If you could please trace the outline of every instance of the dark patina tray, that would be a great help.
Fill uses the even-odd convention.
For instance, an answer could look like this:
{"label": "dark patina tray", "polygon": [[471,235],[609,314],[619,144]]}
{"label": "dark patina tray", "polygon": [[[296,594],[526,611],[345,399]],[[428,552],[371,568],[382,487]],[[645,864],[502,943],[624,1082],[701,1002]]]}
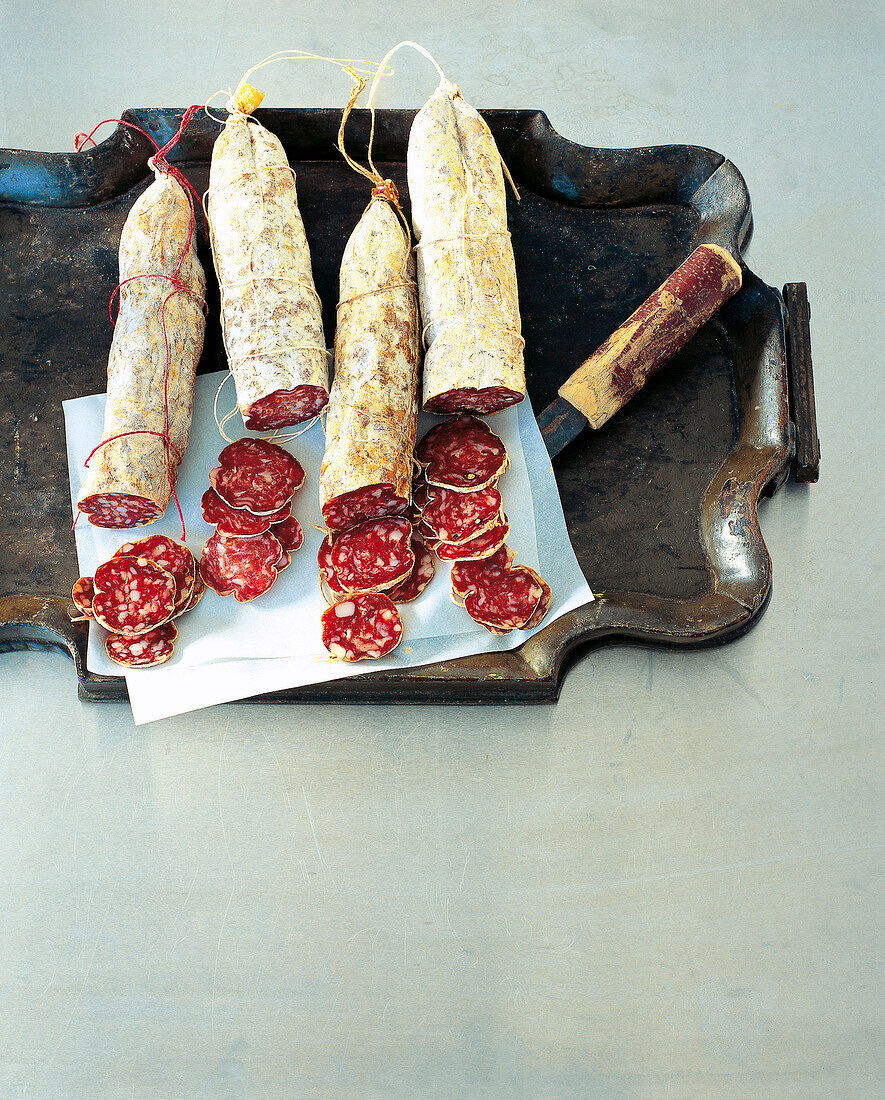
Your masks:
{"label": "dark patina tray", "polygon": [[[626,407],[599,431],[586,430],[553,463],[572,543],[597,600],[551,624],[514,652],[476,656],[400,673],[377,673],[261,697],[278,701],[535,702],[556,700],[567,662],[601,641],[625,640],[668,645],[704,645],[738,636],[763,613],[771,589],[771,562],[757,522],[757,502],[780,485],[793,464],[801,480],[816,480],[817,458],[806,301],[802,283],[785,287],[786,299],[745,268],[743,288]],[[86,623],[70,623],[70,586],[78,574],[71,524],[62,400],[103,390],[110,335],[106,305],[117,280],[116,251],[124,216],[148,180],[147,159],[153,149],[141,135],[121,127],[95,149],[75,155],[0,150],[0,368],[4,431],[0,445],[0,649],[56,645],[72,656],[82,698],[125,699],[125,680],[94,675],[86,669]],[[536,413],[552,400],[562,382],[700,242],[719,243],[738,256],[751,231],[750,203],[743,180],[733,165],[715,152],[685,145],[618,151],[580,147],[557,135],[541,111],[503,110],[484,113],[522,195],[509,209],[524,328],[529,395]],[[334,148],[340,117],[338,110],[260,110],[259,119],[282,139],[294,168],[328,335],[333,331],[338,268],[345,241],[366,204],[366,183],[346,166]],[[375,160],[407,201],[405,153],[412,111],[377,112]],[[199,116],[170,156],[202,194],[218,124]],[[162,144],[176,132],[182,111],[146,108],[124,114]],[[226,367],[218,323],[209,322],[201,373]],[[199,248],[209,282],[210,317],[217,317],[218,296],[203,226]],[[357,112],[348,126],[354,150],[366,147],[368,116]]]}

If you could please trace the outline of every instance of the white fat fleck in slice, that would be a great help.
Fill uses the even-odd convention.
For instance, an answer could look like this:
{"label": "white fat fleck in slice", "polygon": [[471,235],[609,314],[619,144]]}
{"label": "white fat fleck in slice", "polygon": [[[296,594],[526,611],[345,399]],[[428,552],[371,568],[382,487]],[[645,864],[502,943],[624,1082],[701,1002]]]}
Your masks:
{"label": "white fat fleck in slice", "polygon": [[335,610],[336,617],[341,618],[345,618],[353,616],[356,610],[355,605],[352,601],[346,601],[336,605]]}
{"label": "white fat fleck in slice", "polygon": [[343,646],[336,642],[331,642],[329,647],[331,655],[339,659],[347,659],[347,652]]}

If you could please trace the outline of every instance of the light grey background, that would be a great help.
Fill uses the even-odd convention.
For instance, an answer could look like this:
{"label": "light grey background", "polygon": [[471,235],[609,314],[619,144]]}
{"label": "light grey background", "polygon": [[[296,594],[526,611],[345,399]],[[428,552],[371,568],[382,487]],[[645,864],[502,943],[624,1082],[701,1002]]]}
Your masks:
{"label": "light grey background", "polygon": [[[71,665],[57,652],[0,655],[0,1096],[881,1096],[881,1019],[882,439],[882,9],[879,3],[784,2],[448,3],[53,3],[0,1],[0,146],[69,149],[73,133],[130,106],[185,105],[237,80],[245,68],[279,47],[378,59],[400,37],[423,42],[477,107],[543,107],[560,133],[584,145],[702,144],[728,155],[747,177],[757,227],[747,261],[769,284],[808,281],[823,466],[820,485],[782,489],[760,516],[774,564],[774,593],[767,613],[751,634],[721,650],[679,654],[616,648],[589,654],[568,674],[558,706],[516,709],[228,706],[135,730],[126,707],[79,704]],[[266,73],[269,106],[339,105],[349,82],[332,70],[303,62]],[[435,83],[427,62],[402,54],[380,105],[417,107]]]}

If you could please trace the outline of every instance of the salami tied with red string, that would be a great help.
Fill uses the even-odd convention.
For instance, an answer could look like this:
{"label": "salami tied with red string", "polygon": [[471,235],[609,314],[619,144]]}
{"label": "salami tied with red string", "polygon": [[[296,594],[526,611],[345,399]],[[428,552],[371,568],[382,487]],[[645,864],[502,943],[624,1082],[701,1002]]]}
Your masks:
{"label": "salami tied with red string", "polygon": [[170,622],[133,637],[115,633],[109,634],[105,640],[105,649],[108,656],[114,662],[127,667],[149,667],[164,663],[170,659],[173,653],[177,630],[174,623]]}
{"label": "salami tied with red string", "polygon": [[270,589],[277,577],[276,564],[282,560],[284,552],[280,542],[269,532],[254,536],[223,536],[215,532],[204,545],[200,561],[200,572],[204,583],[220,596],[233,596],[239,602],[247,602],[262,595]]}
{"label": "salami tied with red string", "polygon": [[441,560],[452,562],[478,560],[491,557],[502,547],[510,530],[510,525],[505,516],[502,521],[487,531],[465,542],[456,544],[437,542],[433,545],[434,551]]}
{"label": "salami tied with red string", "polygon": [[322,643],[334,658],[351,662],[366,659],[377,659],[391,652],[400,642],[403,630],[399,613],[390,598],[382,593],[366,593],[351,596],[329,607],[321,616]]}
{"label": "salami tied with red string", "polygon": [[173,577],[176,583],[176,599],[172,617],[182,614],[189,604],[196,578],[196,562],[189,548],[165,535],[153,535],[142,539],[125,543],[114,553],[113,558],[130,557],[152,561]]}
{"label": "salami tied with red string", "polygon": [[480,583],[465,596],[464,608],[474,620],[497,631],[507,632],[524,627],[536,611],[544,591],[533,571],[522,566],[512,566],[494,584]]}
{"label": "salami tied with red string", "polygon": [[239,407],[247,429],[268,430],[297,424],[318,414],[328,401],[328,366],[320,302],[314,286],[309,250],[297,201],[295,177],[279,139],[240,110],[231,112],[213,147],[207,205],[214,262],[221,293],[222,334],[230,368],[235,381]]}
{"label": "salami tied with red string", "polygon": [[507,462],[506,448],[498,436],[493,433],[484,422],[472,416],[464,415],[453,418],[435,426],[427,432],[418,445],[416,456],[425,469],[424,475],[428,485],[447,488],[456,492],[470,492],[492,485],[505,469]]}
{"label": "salami tied with red string", "polygon": [[320,479],[320,505],[328,529],[339,532],[368,520],[405,513],[409,506],[417,416],[417,392],[420,326],[411,243],[389,199],[380,193],[373,198],[347,242],[340,270],[340,296],[335,337],[335,372],[326,421],[326,443]]}
{"label": "salami tied with red string", "polygon": [[225,448],[219,456],[219,466],[210,471],[210,484],[217,495],[231,508],[248,510],[258,515],[270,515],[283,509],[304,480],[304,472],[299,462],[284,448],[261,439],[243,438]]}
{"label": "salami tied with red string", "polygon": [[195,250],[194,216],[190,198],[177,179],[156,169],[156,179],[137,199],[124,224],[119,245],[119,307],[108,363],[107,399],[102,439],[88,461],[89,472],[77,498],[77,507],[93,525],[106,528],[129,528],[152,522],[164,514],[173,491],[178,466],[186,450],[190,429],[196,368],[203,347],[205,278]]}
{"label": "salami tied with red string", "polygon": [[336,538],[332,546],[331,558],[338,584],[350,593],[381,591],[397,584],[408,576],[415,564],[415,556],[410,545],[412,526],[406,518],[390,517],[364,523],[345,532]]}
{"label": "salami tied with red string", "polygon": [[215,527],[221,535],[255,535],[268,531],[274,523],[282,522],[289,514],[289,502],[277,512],[259,516],[246,509],[234,509],[224,502],[210,486],[201,499],[201,507],[203,519]]}
{"label": "salami tied with red string", "polygon": [[386,592],[389,597],[395,604],[402,604],[412,602],[418,598],[433,578],[435,574],[433,555],[425,544],[423,539],[417,532],[413,530],[410,541],[410,545],[415,558],[415,563],[407,578]]}
{"label": "salami tied with red string", "polygon": [[462,543],[495,526],[500,519],[502,499],[497,489],[490,486],[470,493],[456,492],[449,489],[437,488],[433,497],[422,510],[422,520],[441,542]]}
{"label": "salami tied with red string", "polygon": [[94,596],[94,582],[92,577],[79,577],[72,587],[72,601],[85,619],[94,619],[92,604]]}
{"label": "salami tied with red string", "polygon": [[175,578],[154,562],[144,558],[122,556],[113,558],[99,566],[95,573],[92,606],[95,621],[110,632],[136,636],[163,624],[171,618],[176,608],[177,588]]}

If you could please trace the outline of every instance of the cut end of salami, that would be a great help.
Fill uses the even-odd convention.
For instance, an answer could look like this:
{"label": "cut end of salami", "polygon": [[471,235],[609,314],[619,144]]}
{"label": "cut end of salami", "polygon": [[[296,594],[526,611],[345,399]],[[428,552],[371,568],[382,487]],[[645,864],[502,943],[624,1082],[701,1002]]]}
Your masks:
{"label": "cut end of salami", "polygon": [[353,596],[332,605],[321,616],[322,640],[325,647],[334,658],[351,662],[366,659],[377,659],[391,652],[399,643],[402,637],[403,627],[398,611],[391,600],[382,593],[368,593]]}
{"label": "cut end of salami", "polygon": [[426,402],[424,407],[427,412],[438,414],[473,413],[481,415],[489,415],[499,412],[524,400],[524,393],[503,387],[489,387],[481,389],[464,388],[450,390],[437,395]]}
{"label": "cut end of salami", "polygon": [[241,410],[245,426],[249,430],[259,431],[272,430],[297,425],[318,415],[327,404],[329,399],[327,391],[319,386],[303,385],[290,390],[277,390]]}
{"label": "cut end of salami", "polygon": [[84,514],[92,525],[108,529],[126,529],[144,525],[155,521],[164,514],[157,504],[147,498],[131,494],[115,493],[98,493],[78,501],[79,511]]}
{"label": "cut end of salami", "polygon": [[404,514],[409,506],[409,501],[398,495],[394,485],[380,483],[355,489],[328,500],[322,506],[323,519],[331,531],[344,531],[361,523],[390,516],[398,516]]}

